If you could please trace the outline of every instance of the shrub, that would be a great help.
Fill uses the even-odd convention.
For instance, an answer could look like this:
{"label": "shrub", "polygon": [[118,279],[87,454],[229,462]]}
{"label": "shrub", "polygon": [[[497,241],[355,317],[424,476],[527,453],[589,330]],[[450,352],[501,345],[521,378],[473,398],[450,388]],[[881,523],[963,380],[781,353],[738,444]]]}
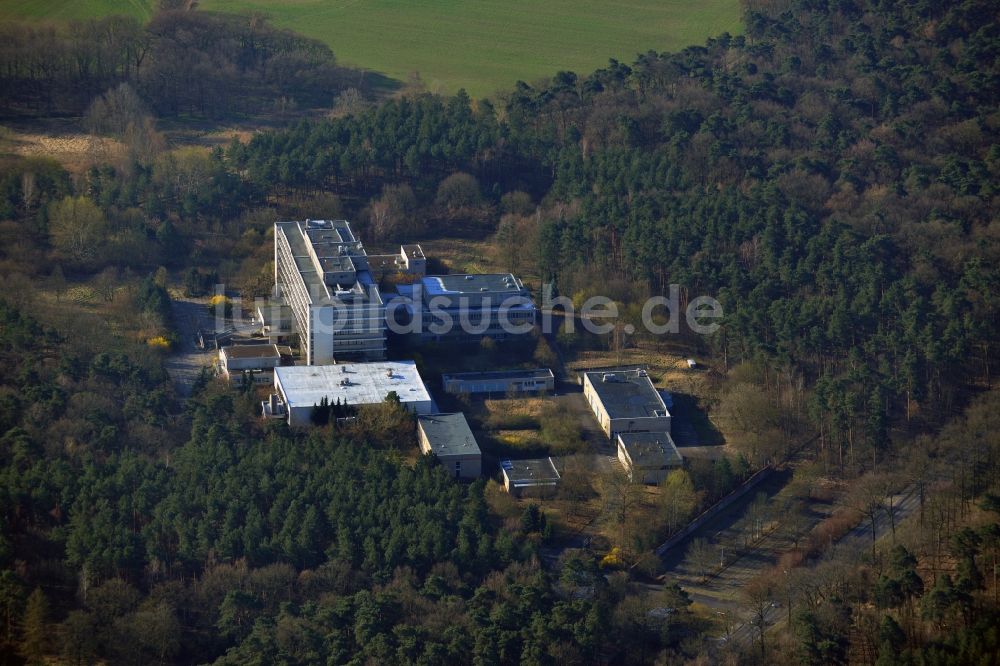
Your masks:
{"label": "shrub", "polygon": [[155,336],[147,340],[147,344],[150,348],[166,350],[169,350],[171,345],[170,341],[164,336]]}

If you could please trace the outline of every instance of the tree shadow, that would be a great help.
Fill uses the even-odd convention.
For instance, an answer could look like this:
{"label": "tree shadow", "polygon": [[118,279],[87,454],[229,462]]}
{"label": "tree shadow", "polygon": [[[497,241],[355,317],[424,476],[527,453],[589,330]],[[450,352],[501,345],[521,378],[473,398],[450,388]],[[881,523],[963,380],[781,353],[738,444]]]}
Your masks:
{"label": "tree shadow", "polygon": [[678,447],[689,446],[712,446],[725,444],[725,439],[723,435],[709,419],[706,409],[701,405],[698,397],[690,394],[671,392],[673,402],[671,411],[672,419],[672,436]]}

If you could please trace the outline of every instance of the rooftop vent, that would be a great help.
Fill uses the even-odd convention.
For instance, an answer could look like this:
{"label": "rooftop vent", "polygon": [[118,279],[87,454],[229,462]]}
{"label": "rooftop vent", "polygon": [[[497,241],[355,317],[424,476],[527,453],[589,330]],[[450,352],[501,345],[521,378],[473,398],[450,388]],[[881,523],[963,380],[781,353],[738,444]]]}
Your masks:
{"label": "rooftop vent", "polygon": [[466,275],[464,279],[467,280],[471,280],[475,277],[472,275]]}
{"label": "rooftop vent", "polygon": [[607,383],[616,382],[618,378],[616,374],[612,373],[604,373],[602,376],[602,382]]}

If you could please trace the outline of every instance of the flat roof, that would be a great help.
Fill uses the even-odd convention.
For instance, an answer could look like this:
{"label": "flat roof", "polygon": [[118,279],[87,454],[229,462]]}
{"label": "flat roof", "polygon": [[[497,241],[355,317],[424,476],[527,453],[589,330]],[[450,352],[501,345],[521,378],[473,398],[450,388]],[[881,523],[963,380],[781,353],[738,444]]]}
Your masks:
{"label": "flat roof", "polygon": [[503,460],[500,468],[514,487],[526,487],[542,485],[555,485],[561,477],[553,462],[551,457],[539,459]]}
{"label": "flat roof", "polygon": [[463,413],[458,413],[419,415],[417,421],[418,426],[425,434],[433,452],[440,457],[455,455],[481,455],[480,449]]}
{"label": "flat roof", "polygon": [[419,259],[425,258],[422,248],[419,244],[405,244],[401,246],[401,252],[412,258]]}
{"label": "flat roof", "polygon": [[368,255],[368,260],[369,268],[378,270],[385,269],[399,270],[401,262],[402,261],[400,255]]}
{"label": "flat roof", "polygon": [[390,391],[395,391],[403,404],[429,402],[431,399],[412,359],[410,360],[313,366],[288,366],[275,368],[275,382],[289,407],[317,406],[325,396],[330,403],[340,402],[353,405],[382,403]]}
{"label": "flat roof", "polygon": [[660,468],[664,466],[680,466],[683,462],[683,458],[677,449],[669,433],[665,432],[627,432],[618,434],[619,441],[636,467]]}
{"label": "flat roof", "polygon": [[421,279],[425,292],[428,296],[443,295],[495,293],[517,293],[524,289],[523,284],[512,274],[462,274],[427,276]]}
{"label": "flat roof", "polygon": [[257,312],[261,319],[263,325],[268,326],[276,326],[290,325],[292,317],[292,313],[291,309],[288,305],[281,303],[268,303],[258,307]]}
{"label": "flat roof", "polygon": [[[275,223],[275,234],[281,234],[287,241],[297,269],[304,283],[311,303],[321,305],[337,302],[341,296],[350,293],[379,304],[383,301],[368,271],[355,269],[352,256],[366,257],[362,244],[355,239],[347,221],[306,220],[305,222],[293,221],[280,221]],[[309,251],[310,245],[325,270],[354,270],[356,279],[342,291],[338,291],[325,282],[324,275],[318,272]]]}
{"label": "flat roof", "polygon": [[611,419],[628,418],[665,417],[670,415],[661,395],[653,385],[645,370],[638,369],[590,371],[585,373],[608,414]]}
{"label": "flat roof", "polygon": [[259,358],[280,358],[280,352],[275,344],[251,344],[249,345],[234,345],[222,348],[220,352],[226,355],[227,358],[236,359]]}
{"label": "flat roof", "polygon": [[458,380],[471,381],[497,379],[504,379],[525,378],[529,379],[548,378],[554,378],[553,372],[547,368],[540,368],[538,369],[526,369],[520,370],[516,369],[495,371],[455,373],[442,375],[442,381],[453,380]]}

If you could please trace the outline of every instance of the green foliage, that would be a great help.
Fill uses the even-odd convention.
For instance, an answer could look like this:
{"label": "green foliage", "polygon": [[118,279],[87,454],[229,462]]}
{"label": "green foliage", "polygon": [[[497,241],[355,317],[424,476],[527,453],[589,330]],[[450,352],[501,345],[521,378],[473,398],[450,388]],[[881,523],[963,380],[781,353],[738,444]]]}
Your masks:
{"label": "green foliage", "polygon": [[[216,118],[235,113],[280,112],[290,106],[330,105],[334,93],[343,87],[345,70],[336,66],[333,54],[325,44],[269,26],[261,13],[252,22],[238,16],[192,11],[158,12],[145,24],[131,17],[115,15],[89,19],[86,10],[82,21],[45,26],[6,20],[0,35],[8,49],[2,59],[6,94],[0,104],[6,111],[36,114],[70,113],[80,115],[91,106],[89,117],[100,130],[127,129],[128,122],[141,116],[143,102],[160,115],[192,114]],[[45,69],[31,66],[33,59],[52,54],[54,48],[65,54],[65,59],[48,58]],[[121,93],[121,84],[136,89],[142,100]],[[364,79],[351,82],[356,87],[365,87]],[[7,6],[0,14],[13,14]],[[102,49],[93,48],[99,39]],[[128,110],[123,118],[118,112]]]}
{"label": "green foliage", "polygon": [[24,613],[20,651],[27,663],[34,664],[43,663],[43,658],[50,644],[50,634],[48,625],[49,605],[47,598],[40,588],[36,588],[28,597]]}
{"label": "green foliage", "polygon": [[845,620],[842,607],[827,607],[826,613],[835,617],[819,618],[815,612],[807,611],[797,614],[794,620],[794,632],[799,641],[800,663],[818,665],[847,663],[847,655],[848,641],[847,632],[849,625]]}

